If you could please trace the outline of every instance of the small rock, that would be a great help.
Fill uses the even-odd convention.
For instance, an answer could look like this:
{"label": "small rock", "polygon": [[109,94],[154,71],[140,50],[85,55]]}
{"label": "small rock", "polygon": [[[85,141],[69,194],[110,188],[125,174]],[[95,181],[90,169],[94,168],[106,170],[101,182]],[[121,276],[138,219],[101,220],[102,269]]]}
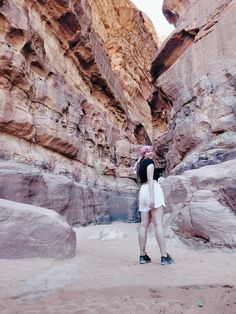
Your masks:
{"label": "small rock", "polygon": [[203,307],[204,305],[204,300],[203,299],[199,299],[198,301],[197,299],[196,305],[199,307]]}

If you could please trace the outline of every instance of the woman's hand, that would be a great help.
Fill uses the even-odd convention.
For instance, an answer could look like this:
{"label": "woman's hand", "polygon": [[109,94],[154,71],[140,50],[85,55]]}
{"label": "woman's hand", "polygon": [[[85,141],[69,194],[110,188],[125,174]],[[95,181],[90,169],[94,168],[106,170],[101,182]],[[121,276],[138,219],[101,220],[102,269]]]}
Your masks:
{"label": "woman's hand", "polygon": [[154,209],[154,205],[155,207],[154,202],[150,202],[149,204],[149,208],[150,210]]}

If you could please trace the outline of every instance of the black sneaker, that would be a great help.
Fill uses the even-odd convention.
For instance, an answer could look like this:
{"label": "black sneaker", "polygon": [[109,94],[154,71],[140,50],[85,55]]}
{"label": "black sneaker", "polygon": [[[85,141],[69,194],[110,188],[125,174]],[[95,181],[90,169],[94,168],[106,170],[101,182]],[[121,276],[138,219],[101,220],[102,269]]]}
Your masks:
{"label": "black sneaker", "polygon": [[140,264],[143,264],[151,262],[151,259],[147,254],[145,255],[140,256],[139,261]]}
{"label": "black sneaker", "polygon": [[161,265],[166,265],[173,264],[175,262],[173,258],[167,253],[167,256],[162,256],[161,259]]}

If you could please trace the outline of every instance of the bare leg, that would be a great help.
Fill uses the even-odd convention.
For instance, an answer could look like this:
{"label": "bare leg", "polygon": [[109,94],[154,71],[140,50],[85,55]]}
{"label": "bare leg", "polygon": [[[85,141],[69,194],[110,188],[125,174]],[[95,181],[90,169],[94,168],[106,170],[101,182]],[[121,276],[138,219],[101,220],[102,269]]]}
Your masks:
{"label": "bare leg", "polygon": [[150,212],[141,212],[141,222],[139,227],[139,231],[138,235],[139,237],[140,255],[145,255],[146,253],[146,247],[147,237],[147,233],[151,218]]}
{"label": "bare leg", "polygon": [[162,206],[161,207],[153,209],[151,212],[152,213],[153,221],[155,229],[155,233],[156,239],[158,243],[161,254],[161,256],[166,256],[167,254],[166,249],[165,234],[164,236],[163,220],[164,210]]}

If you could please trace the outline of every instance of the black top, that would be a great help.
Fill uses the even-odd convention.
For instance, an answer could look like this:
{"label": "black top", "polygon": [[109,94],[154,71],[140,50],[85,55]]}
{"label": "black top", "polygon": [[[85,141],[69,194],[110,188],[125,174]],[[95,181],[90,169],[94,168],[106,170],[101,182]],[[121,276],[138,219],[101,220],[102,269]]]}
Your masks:
{"label": "black top", "polygon": [[148,158],[146,159],[141,160],[140,164],[139,165],[138,173],[140,180],[141,184],[146,183],[147,181],[147,167],[151,164],[155,165],[154,164],[154,161],[151,159]]}
{"label": "black top", "polygon": [[162,177],[164,169],[165,168],[155,168],[154,171],[154,180],[157,180],[157,182],[159,178]]}

